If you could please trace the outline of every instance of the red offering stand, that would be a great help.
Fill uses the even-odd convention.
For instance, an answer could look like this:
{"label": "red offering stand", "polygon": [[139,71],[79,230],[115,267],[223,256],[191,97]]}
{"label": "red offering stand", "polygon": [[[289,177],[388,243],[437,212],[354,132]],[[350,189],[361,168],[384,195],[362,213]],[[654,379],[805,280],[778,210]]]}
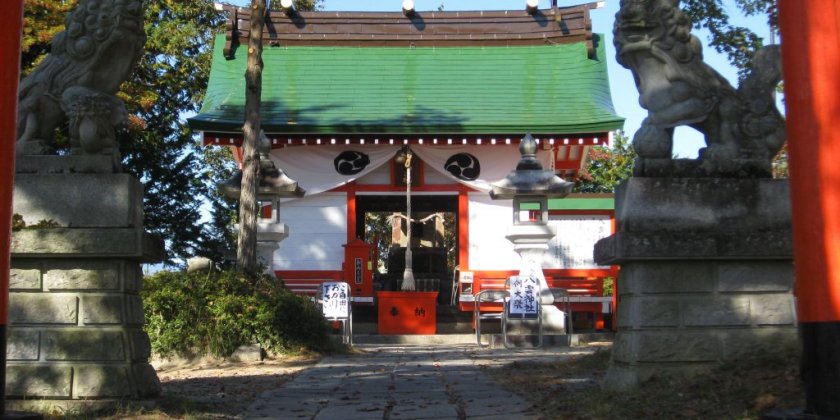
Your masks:
{"label": "red offering stand", "polygon": [[429,335],[436,334],[436,303],[438,292],[394,291],[379,291],[378,295],[378,334],[383,335],[408,334],[418,334]]}

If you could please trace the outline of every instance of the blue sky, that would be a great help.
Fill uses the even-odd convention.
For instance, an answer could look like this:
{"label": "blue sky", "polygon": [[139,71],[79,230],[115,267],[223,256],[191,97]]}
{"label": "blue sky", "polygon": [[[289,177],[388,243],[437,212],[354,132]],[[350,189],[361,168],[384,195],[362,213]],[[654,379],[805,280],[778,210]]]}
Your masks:
{"label": "blue sky", "polygon": [[[607,47],[608,67],[613,100],[617,113],[626,118],[625,131],[631,138],[645,117],[647,112],[638,105],[638,93],[629,70],[623,68],[614,60],[615,52],[612,42],[612,30],[614,18],[619,6],[619,0],[606,0],[602,8],[591,11],[593,22],[593,31],[605,34],[605,43]],[[432,11],[443,5],[445,11],[466,10],[508,10],[524,8],[526,0],[414,0],[416,11]],[[323,0],[324,11],[401,11],[402,0]],[[696,157],[698,148],[703,147],[703,137],[690,128],[678,128],[676,136],[674,152],[681,157]],[[723,5],[733,18],[733,23],[750,28],[760,36],[766,37],[769,32],[763,17],[746,18],[741,16],[733,0],[723,0]],[[704,60],[717,70],[733,84],[737,86],[736,70],[728,64],[726,58],[708,47],[704,47]],[[585,0],[558,0],[558,6],[568,6],[588,2]],[[706,44],[707,40],[707,32],[696,30],[695,34]],[[540,0],[540,8],[550,8],[550,0]],[[249,0],[238,0],[231,3],[242,5],[250,4]]]}

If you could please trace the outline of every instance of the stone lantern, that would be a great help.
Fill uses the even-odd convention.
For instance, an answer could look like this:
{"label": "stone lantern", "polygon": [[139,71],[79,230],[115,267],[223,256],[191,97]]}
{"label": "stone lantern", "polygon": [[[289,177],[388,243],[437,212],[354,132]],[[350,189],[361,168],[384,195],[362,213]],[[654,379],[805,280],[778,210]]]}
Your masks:
{"label": "stone lantern", "polygon": [[[490,194],[492,199],[513,199],[513,225],[506,236],[514,245],[514,249],[520,256],[523,261],[519,275],[538,279],[540,287],[540,304],[549,306],[543,306],[543,322],[551,327],[564,325],[563,314],[553,306],[554,298],[541,268],[541,262],[548,248],[548,242],[557,234],[548,223],[548,198],[563,198],[571,192],[574,183],[563,180],[551,170],[545,170],[536,158],[537,143],[529,133],[520,141],[519,150],[522,156],[515,169],[503,179],[493,184]],[[555,319],[556,315],[562,318]]]}
{"label": "stone lantern", "polygon": [[[269,218],[259,218],[257,226],[257,256],[260,263],[266,266],[267,270],[266,274],[273,276],[271,265],[274,251],[279,247],[279,243],[288,236],[288,227],[280,221],[280,200],[285,197],[301,197],[305,194],[305,190],[299,187],[297,182],[286,175],[283,170],[277,167],[268,155],[270,144],[268,138],[262,133],[259,148],[260,153],[257,198],[260,203],[269,203],[271,207],[271,214]],[[239,169],[231,179],[219,184],[218,188],[225,197],[239,201],[241,192],[241,184],[243,173]]]}

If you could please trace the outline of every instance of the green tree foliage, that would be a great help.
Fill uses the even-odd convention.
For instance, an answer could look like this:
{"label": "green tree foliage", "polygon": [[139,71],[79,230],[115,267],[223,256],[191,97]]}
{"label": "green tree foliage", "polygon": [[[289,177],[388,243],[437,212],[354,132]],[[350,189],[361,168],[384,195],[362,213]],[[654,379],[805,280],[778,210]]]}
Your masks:
{"label": "green tree foliage", "polygon": [[275,353],[294,351],[304,348],[316,351],[331,351],[333,347],[325,321],[319,310],[305,297],[296,295],[275,279],[261,274],[247,274],[237,271],[184,273],[163,271],[145,278],[142,293],[147,331],[151,340],[153,352],[159,355],[203,355],[230,356],[239,346],[256,343]]}
{"label": "green tree foliage", "polygon": [[789,170],[788,161],[789,157],[788,150],[788,145],[786,142],[783,148],[779,152],[774,158],[772,162],[773,177],[777,179],[782,178],[789,178]]}
{"label": "green tree foliage", "polygon": [[210,244],[219,244],[225,237],[213,237],[213,232],[201,223],[202,204],[210,201],[217,215],[225,214],[223,202],[216,197],[215,186],[220,174],[211,172],[207,160],[215,157],[204,155],[210,150],[200,147],[185,120],[185,114],[198,111],[203,98],[209,74],[212,40],[223,19],[210,2],[197,0],[180,1],[164,0],[153,0],[145,2],[146,12],[145,26],[147,37],[144,54],[132,79],[124,84],[121,93],[131,114],[135,116],[134,122],[120,137],[120,149],[124,155],[124,165],[127,171],[138,177],[145,185],[145,222],[146,229],[166,239],[169,256],[184,258],[198,253],[211,257],[223,251],[209,248]]}
{"label": "green tree foliage", "polygon": [[225,267],[231,262],[236,238],[233,227],[238,220],[238,216],[234,205],[216,189],[216,184],[232,177],[238,168],[234,160],[230,148],[205,148],[202,158],[203,167],[201,180],[210,193],[205,195],[205,205],[209,205],[210,220],[203,224],[205,235],[201,237],[199,244],[199,250],[196,254],[210,258]]}
{"label": "green tree foliage", "polygon": [[[726,55],[731,63],[739,70],[739,74],[743,77],[750,65],[753,55],[764,43],[763,39],[751,29],[732,24],[730,13],[722,0],[682,0],[682,9],[691,17],[695,29],[706,28],[710,31],[709,45],[717,51]],[[762,15],[767,17],[768,29],[778,34],[778,12],[775,0],[734,0],[740,12],[747,16],[757,16]]]}
{"label": "green tree foliage", "polygon": [[617,131],[612,147],[602,146],[595,146],[590,149],[587,157],[586,168],[580,172],[574,188],[574,192],[597,193],[612,193],[617,185],[632,176],[633,168],[636,154],[628,138],[622,131]]}
{"label": "green tree foliage", "polygon": [[364,214],[365,222],[365,241],[375,245],[377,250],[377,258],[379,262],[383,264],[387,261],[388,255],[391,245],[392,231],[393,227],[389,217],[393,213],[385,212],[369,212]]}
{"label": "green tree foliage", "polygon": [[24,4],[24,20],[21,49],[22,49],[21,69],[22,76],[28,75],[34,67],[43,59],[50,49],[50,42],[56,34],[64,30],[64,16],[76,5],[77,0],[58,1],[54,0],[26,0]]}

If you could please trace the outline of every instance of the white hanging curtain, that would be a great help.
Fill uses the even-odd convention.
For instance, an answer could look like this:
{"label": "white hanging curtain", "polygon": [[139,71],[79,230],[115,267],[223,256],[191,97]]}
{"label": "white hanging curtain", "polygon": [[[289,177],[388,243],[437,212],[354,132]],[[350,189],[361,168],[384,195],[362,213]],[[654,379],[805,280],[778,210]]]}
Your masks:
{"label": "white hanging curtain", "polygon": [[346,184],[366,175],[392,159],[400,147],[388,145],[316,145],[314,146],[299,146],[273,149],[270,154],[271,160],[291,178],[297,181],[300,187],[305,189],[308,197]]}
{"label": "white hanging curtain", "polygon": [[[504,178],[515,168],[521,157],[518,145],[473,145],[451,146],[423,145],[411,145],[412,149],[418,157],[431,167],[452,179],[476,189],[480,191],[489,192],[492,184]],[[551,155],[550,151],[538,150],[537,157],[546,169],[550,168]]]}
{"label": "white hanging curtain", "polygon": [[[271,150],[270,156],[274,163],[306,190],[306,196],[312,196],[346,184],[367,175],[382,165],[389,163],[401,147],[396,145],[314,145],[289,147]],[[427,145],[412,145],[411,148],[417,156],[429,166],[455,181],[462,183],[480,191],[489,192],[492,184],[502,179],[514,169],[521,157],[517,145],[469,145],[449,146]],[[539,150],[537,157],[546,169],[550,168],[551,151]]]}

